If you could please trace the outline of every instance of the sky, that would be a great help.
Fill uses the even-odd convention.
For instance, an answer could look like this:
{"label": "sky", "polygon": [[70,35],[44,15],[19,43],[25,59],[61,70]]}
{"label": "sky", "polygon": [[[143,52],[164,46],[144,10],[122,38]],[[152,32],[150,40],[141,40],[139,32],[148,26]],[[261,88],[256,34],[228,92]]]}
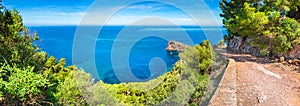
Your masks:
{"label": "sky", "polygon": [[[209,26],[221,26],[221,18],[218,16],[221,12],[219,5],[220,0],[204,0],[204,4],[208,6],[208,8],[199,6],[198,7],[193,3],[187,0],[175,0],[178,4],[168,4],[160,2],[152,1],[134,0],[125,0],[127,1],[131,1],[134,3],[129,5],[124,5],[116,0],[4,0],[4,5],[9,9],[17,9],[23,17],[24,24],[28,26],[37,26],[70,25],[78,25],[82,24],[84,19],[88,19],[90,21],[83,24],[86,25],[97,25],[101,24],[110,25],[128,25],[132,24],[141,25],[168,25],[171,23],[160,21],[163,19],[181,25],[196,25],[195,21],[191,17],[190,13],[195,14],[198,19],[198,24]],[[97,23],[97,20],[106,20],[105,23]],[[152,19],[145,21],[139,21],[149,17]],[[214,16],[214,18],[210,17],[210,14]],[[91,18],[83,18],[88,16]],[[179,3],[182,6],[178,7]],[[182,10],[183,7],[186,10]],[[110,15],[108,19],[107,15]],[[189,13],[185,12],[188,11]]]}

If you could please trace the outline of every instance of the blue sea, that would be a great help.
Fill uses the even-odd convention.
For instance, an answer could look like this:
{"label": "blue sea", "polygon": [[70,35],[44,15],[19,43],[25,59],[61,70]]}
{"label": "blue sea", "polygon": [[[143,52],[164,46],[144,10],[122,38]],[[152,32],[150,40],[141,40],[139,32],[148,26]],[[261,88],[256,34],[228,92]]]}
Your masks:
{"label": "blue sea", "polygon": [[[182,42],[192,46],[193,45],[198,44],[207,39],[211,41],[212,44],[216,45],[219,41],[223,39],[223,35],[226,34],[226,30],[222,27],[212,26],[198,27],[200,26],[182,26],[178,27],[168,26],[133,26],[129,27],[121,26],[103,26],[97,35],[95,48],[93,48],[95,56],[94,57],[96,69],[96,73],[90,73],[97,79],[102,80],[106,83],[111,83],[111,84],[123,82],[127,82],[144,81],[149,80],[163,74],[172,69],[173,65],[179,58],[175,55],[171,55],[165,50],[168,44],[168,40],[174,40]],[[29,28],[31,32],[37,32],[39,36],[39,41],[35,42],[41,50],[47,52],[48,54],[57,58],[66,58],[67,65],[75,64],[76,65],[88,72],[92,65],[87,65],[84,62],[90,60],[82,60],[83,62],[77,63],[72,61],[73,57],[72,57],[74,45],[74,40],[78,27],[76,26],[30,26]],[[119,77],[123,76],[127,77],[127,74],[131,74],[139,80],[134,80],[130,77],[126,80],[120,80]],[[131,70],[128,72],[116,75],[116,70],[121,69]],[[118,55],[123,55],[128,58],[113,58],[111,54]],[[93,36],[88,31],[85,33],[79,33],[86,37]],[[91,28],[100,28],[98,27],[88,26]],[[112,60],[118,61],[112,64]]]}

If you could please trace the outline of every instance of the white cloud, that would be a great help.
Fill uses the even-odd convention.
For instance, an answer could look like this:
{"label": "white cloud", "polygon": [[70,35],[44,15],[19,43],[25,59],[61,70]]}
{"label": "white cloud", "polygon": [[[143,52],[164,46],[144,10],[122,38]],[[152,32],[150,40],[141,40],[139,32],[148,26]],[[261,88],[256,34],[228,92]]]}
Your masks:
{"label": "white cloud", "polygon": [[[78,25],[81,21],[83,16],[89,16],[88,20],[82,23],[85,25],[99,25],[98,20],[108,20],[102,15],[107,14],[112,14],[102,10],[105,9],[116,10],[121,8],[123,6],[119,6],[97,7],[103,11],[93,11],[89,13],[84,12],[83,7],[77,7],[81,9],[75,9],[72,7],[63,7],[47,6],[42,7],[38,7],[29,9],[25,9],[21,11],[24,21],[26,25],[34,25],[38,24],[45,25],[49,24],[54,25],[64,25],[62,24],[71,25]],[[148,4],[125,6],[125,9],[119,12],[107,21],[107,25],[128,25],[133,23],[143,18],[148,17],[160,17],[166,19],[171,22],[181,25],[196,25],[193,19],[192,19],[186,14],[179,10],[164,7],[167,5],[158,3],[156,4]],[[210,13],[207,9],[194,9],[195,13],[199,13],[197,19],[200,25],[205,25],[212,26],[217,25],[222,21],[218,15],[221,10],[214,10]],[[148,21],[137,23],[135,24],[144,25],[166,25],[171,23],[163,23],[158,20],[148,20]],[[211,18],[209,14],[212,14],[218,19]],[[216,23],[217,20],[217,24]]]}
{"label": "white cloud", "polygon": [[55,12],[52,14],[57,14],[65,16],[82,16],[86,13],[84,12]]}

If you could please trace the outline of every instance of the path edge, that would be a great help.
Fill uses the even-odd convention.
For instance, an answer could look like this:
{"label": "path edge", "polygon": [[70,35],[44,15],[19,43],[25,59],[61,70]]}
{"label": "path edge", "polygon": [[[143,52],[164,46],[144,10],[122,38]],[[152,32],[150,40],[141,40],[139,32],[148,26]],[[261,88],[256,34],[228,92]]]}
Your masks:
{"label": "path edge", "polygon": [[235,106],[237,105],[237,101],[236,90],[237,90],[236,85],[236,64],[235,60],[231,59],[229,59],[229,61],[228,65],[220,82],[215,92],[210,101],[208,106],[225,106],[223,105],[230,106]]}

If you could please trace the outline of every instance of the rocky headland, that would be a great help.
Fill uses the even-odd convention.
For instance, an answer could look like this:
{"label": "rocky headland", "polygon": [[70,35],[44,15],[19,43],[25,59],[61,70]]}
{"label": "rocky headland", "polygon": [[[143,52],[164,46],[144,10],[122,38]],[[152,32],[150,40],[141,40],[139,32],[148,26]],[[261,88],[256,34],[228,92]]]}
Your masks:
{"label": "rocky headland", "polygon": [[171,55],[177,55],[182,52],[184,51],[184,48],[185,50],[188,46],[188,45],[175,41],[170,41],[169,40],[168,45],[166,48],[167,52]]}

